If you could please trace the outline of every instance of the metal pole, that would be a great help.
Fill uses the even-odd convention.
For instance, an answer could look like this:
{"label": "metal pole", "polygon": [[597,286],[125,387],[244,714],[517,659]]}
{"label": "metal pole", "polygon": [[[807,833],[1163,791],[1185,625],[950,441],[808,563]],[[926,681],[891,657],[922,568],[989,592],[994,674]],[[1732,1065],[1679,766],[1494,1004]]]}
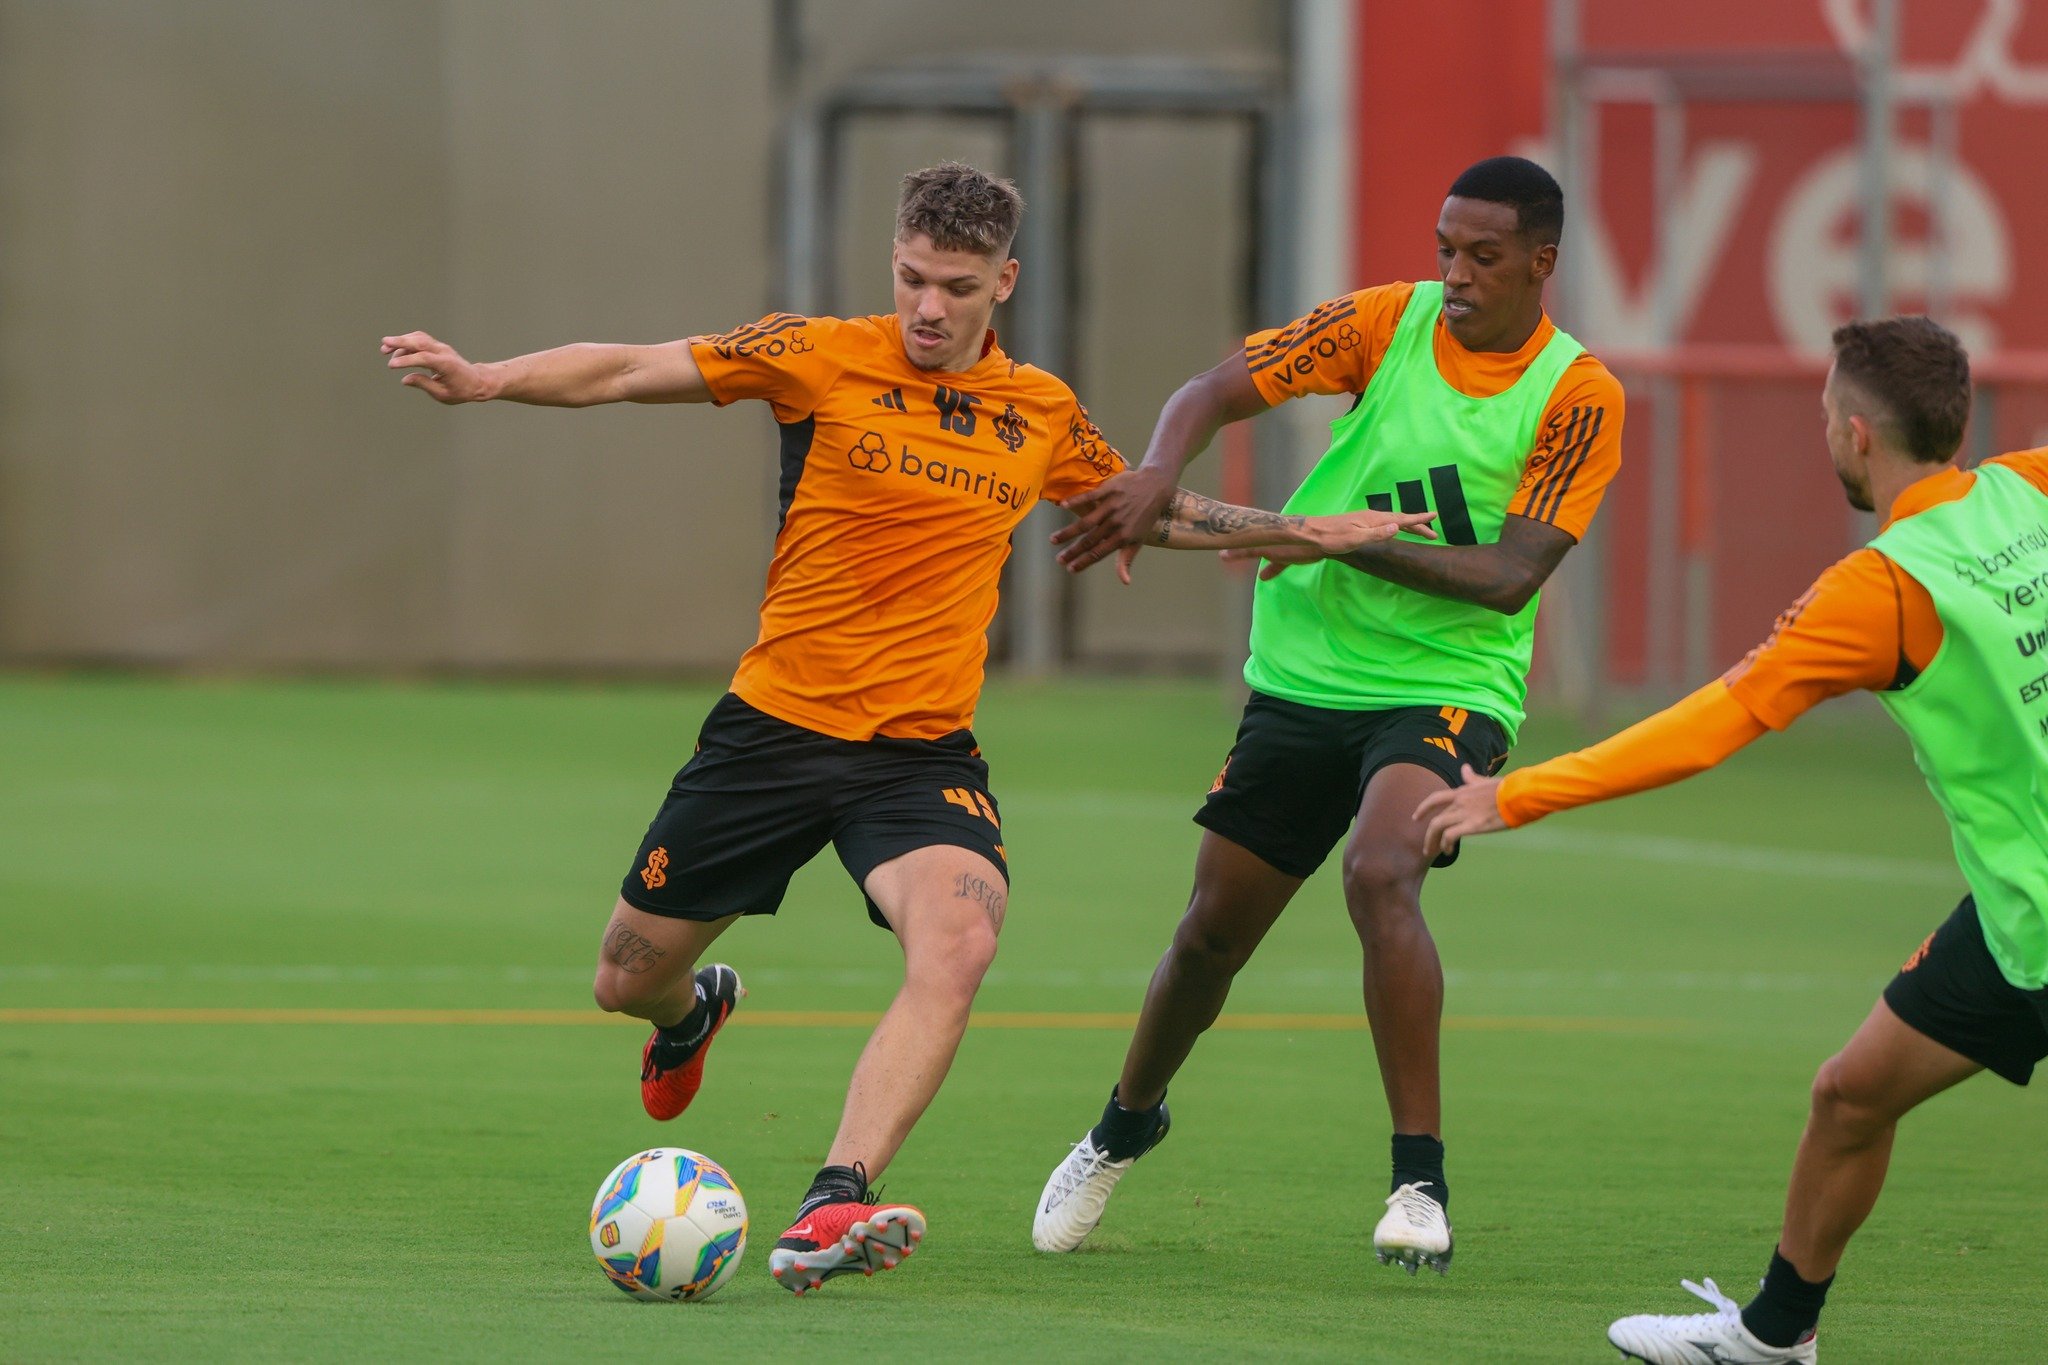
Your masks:
{"label": "metal pole", "polygon": [[[1563,192],[1568,233],[1573,222],[1583,222],[1587,199],[1583,139],[1583,94],[1580,86],[1578,0],[1549,0],[1549,23],[1552,74],[1549,119],[1554,174]],[[1551,303],[1552,312],[1568,330],[1580,324],[1580,291],[1576,285],[1577,273],[1566,264],[1557,277]]]}
{"label": "metal pole", "polygon": [[[1564,195],[1566,224],[1561,264],[1548,305],[1568,330],[1584,326],[1583,292],[1570,262],[1572,250],[1585,250],[1583,226],[1590,216],[1594,181],[1587,135],[1587,107],[1581,79],[1579,0],[1550,0],[1548,19],[1552,70],[1550,128],[1555,174]],[[1598,723],[1606,682],[1606,558],[1602,529],[1597,520],[1584,542],[1569,555],[1555,577],[1543,625],[1549,671],[1557,698],[1591,724]]]}
{"label": "metal pole", "polygon": [[1927,313],[1938,321],[1945,321],[1952,302],[1954,274],[1953,254],[1955,247],[1951,197],[1954,181],[1953,169],[1959,154],[1959,117],[1953,93],[1945,92],[1929,104],[1929,178],[1927,200],[1930,211],[1928,254]]}
{"label": "metal pole", "polygon": [[[1020,106],[1014,124],[1016,180],[1027,207],[1015,250],[1022,267],[1014,297],[1015,355],[1053,374],[1066,374],[1069,365],[1068,266],[1069,111],[1053,92],[1044,91]],[[1010,606],[1014,623],[1012,665],[1021,674],[1042,678],[1058,670],[1064,651],[1060,574],[1046,541],[1061,519],[1056,509],[1041,504],[1028,514],[1015,534]]]}
{"label": "metal pole", "polygon": [[[1681,634],[1679,584],[1681,475],[1679,383],[1668,376],[1654,382],[1652,454],[1649,483],[1646,646],[1647,680],[1656,689],[1669,689],[1677,683]],[[1679,93],[1666,81],[1653,106],[1653,183],[1655,198],[1658,280],[1654,301],[1657,346],[1668,349],[1679,344],[1675,264],[1680,230],[1675,211],[1683,178],[1685,112]]]}
{"label": "metal pole", "polygon": [[1861,68],[1862,156],[1861,160],[1862,234],[1859,261],[1859,305],[1864,318],[1885,316],[1890,307],[1888,271],[1891,236],[1891,197],[1890,172],[1895,140],[1895,71],[1899,25],[1899,0],[1874,0],[1868,43],[1859,55]]}
{"label": "metal pole", "polygon": [[826,133],[821,109],[815,103],[803,102],[790,111],[782,157],[781,286],[777,306],[810,316],[821,312],[824,305],[822,249],[825,212],[823,174]]}

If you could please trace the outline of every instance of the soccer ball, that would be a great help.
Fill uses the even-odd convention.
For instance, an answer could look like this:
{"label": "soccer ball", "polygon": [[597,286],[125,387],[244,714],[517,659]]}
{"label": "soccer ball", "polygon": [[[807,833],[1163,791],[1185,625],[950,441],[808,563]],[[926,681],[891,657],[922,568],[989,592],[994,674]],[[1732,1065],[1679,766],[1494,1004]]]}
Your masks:
{"label": "soccer ball", "polygon": [[604,1273],[618,1288],[638,1299],[688,1301],[709,1297],[732,1278],[740,1262],[747,1230],[746,1205],[733,1180],[719,1164],[696,1152],[678,1148],[658,1148],[640,1152],[620,1164],[606,1178],[595,1199],[590,1216],[590,1243]]}

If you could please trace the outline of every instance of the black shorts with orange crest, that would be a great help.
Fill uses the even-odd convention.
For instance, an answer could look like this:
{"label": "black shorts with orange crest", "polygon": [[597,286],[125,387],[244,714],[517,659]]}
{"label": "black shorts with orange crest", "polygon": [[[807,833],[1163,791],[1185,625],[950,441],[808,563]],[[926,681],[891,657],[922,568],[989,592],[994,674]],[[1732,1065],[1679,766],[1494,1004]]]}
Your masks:
{"label": "black shorts with orange crest", "polygon": [[[971,732],[963,730],[932,740],[878,738],[858,742],[824,735],[764,713],[729,693],[716,704],[703,725],[696,753],[677,775],[622,884],[621,897],[640,911],[705,922],[739,914],[774,914],[794,873],[831,843],[857,887],[882,863],[922,847],[957,846],[981,853],[1008,879],[999,809],[988,789],[988,771]],[[871,899],[868,914],[876,925],[889,926]]]}
{"label": "black shorts with orange crest", "polygon": [[[1343,838],[1360,806],[1366,785],[1381,768],[1398,763],[1424,767],[1441,775],[1450,786],[1461,785],[1464,764],[1489,775],[1505,761],[1509,747],[1503,728],[1492,717],[1453,706],[1416,706],[1368,711],[1345,711],[1305,705],[1254,691],[1248,701],[1230,755],[1195,822],[1249,850],[1288,876],[1310,877]],[[1447,866],[1457,858],[1456,849],[1436,859],[1435,866]]]}
{"label": "black shorts with orange crest", "polygon": [[2024,990],[2006,981],[1986,941],[1973,896],[1966,896],[1947,920],[1916,949],[1882,993],[1885,1001],[1902,1023],[2016,1085],[2027,1085],[2037,1063],[2048,1057],[2048,990]]}

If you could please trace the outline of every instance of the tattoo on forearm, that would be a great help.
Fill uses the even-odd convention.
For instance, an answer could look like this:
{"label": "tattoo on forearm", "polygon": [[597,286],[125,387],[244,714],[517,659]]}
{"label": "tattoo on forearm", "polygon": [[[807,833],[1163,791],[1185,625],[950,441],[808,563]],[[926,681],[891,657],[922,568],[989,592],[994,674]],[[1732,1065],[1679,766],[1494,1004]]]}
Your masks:
{"label": "tattoo on forearm", "polygon": [[1188,496],[1183,490],[1175,490],[1167,507],[1161,515],[1154,528],[1154,541],[1161,546],[1170,544],[1174,527]]}
{"label": "tattoo on forearm", "polygon": [[980,905],[996,927],[1000,929],[1006,909],[1006,893],[1001,885],[972,874],[963,873],[956,876],[955,893],[957,898],[971,900]]}
{"label": "tattoo on forearm", "polygon": [[603,947],[605,956],[628,974],[641,974],[653,969],[666,954],[666,950],[657,947],[644,937],[624,925],[613,925],[606,932]]}
{"label": "tattoo on forearm", "polygon": [[1302,529],[1306,518],[1227,504],[1179,489],[1155,529],[1157,542],[1163,545],[1170,544],[1175,530],[1183,528],[1197,538],[1224,538],[1247,530]]}

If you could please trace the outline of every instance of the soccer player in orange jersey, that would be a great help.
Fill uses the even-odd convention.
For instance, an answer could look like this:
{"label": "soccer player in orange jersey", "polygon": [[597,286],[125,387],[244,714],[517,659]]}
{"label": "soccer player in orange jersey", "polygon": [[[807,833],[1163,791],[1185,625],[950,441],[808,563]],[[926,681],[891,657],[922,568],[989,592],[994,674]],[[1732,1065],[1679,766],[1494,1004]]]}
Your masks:
{"label": "soccer player in orange jersey", "polygon": [[1438,1068],[1444,973],[1421,908],[1424,877],[1450,860],[1426,856],[1411,814],[1421,795],[1457,784],[1463,764],[1489,772],[1505,758],[1522,716],[1539,588],[1584,533],[1619,466],[1624,394],[1614,376],[1547,316],[1542,299],[1563,232],[1563,196],[1551,175],[1523,157],[1496,157],[1467,168],[1450,186],[1435,229],[1439,279],[1370,287],[1328,302],[1285,327],[1248,336],[1241,351],[1185,384],[1164,406],[1143,465],[1074,500],[1082,518],[1056,535],[1076,571],[1120,546],[1126,563],[1172,496],[1181,472],[1223,426],[1308,394],[1357,395],[1286,510],[1434,509],[1442,545],[1394,539],[1345,556],[1269,551],[1255,594],[1247,682],[1253,691],[1222,771],[1194,819],[1204,827],[1189,904],[1147,990],[1139,1023],[1102,1118],[1049,1177],[1034,1217],[1034,1243],[1045,1251],[1073,1251],[1094,1229],[1116,1183],[1167,1130],[1166,1088],[1222,1007],[1233,979],[1304,882],[1342,842],[1343,895],[1363,950],[1363,997],[1391,1121],[1390,1194],[1372,1235],[1381,1262],[1446,1270],[1453,1254]]}
{"label": "soccer player in orange jersey", "polygon": [[[1008,255],[1024,207],[1011,184],[951,162],[906,177],[892,250],[895,314],[846,319],[776,314],[728,333],[648,346],[580,344],[479,365],[424,332],[384,338],[381,348],[407,384],[448,405],[494,399],[571,408],[610,402],[768,402],[781,431],[781,515],[758,634],[643,839],[603,935],[594,990],[599,1005],[655,1025],[642,1054],[641,1100],[655,1119],[676,1117],[698,1092],[707,1049],[743,994],[732,967],[696,965],[712,942],[741,916],[775,913],[793,873],[832,843],[877,924],[895,932],[905,958],[905,983],[860,1057],[828,1159],[770,1259],[776,1281],[799,1294],[844,1271],[893,1268],[924,1234],[924,1215],[908,1205],[878,1205],[871,1190],[948,1071],[1007,909],[1008,873],[998,805],[970,728],[1010,536],[1034,503],[1082,494],[1124,467],[1064,382],[1003,353],[988,322],[1016,284],[1020,263]],[[1154,535],[1171,547],[1300,546],[1338,554],[1425,524],[1419,515],[1278,516],[1179,493],[1157,520]]]}
{"label": "soccer player in orange jersey", "polygon": [[1726,674],[1672,707],[1595,746],[1494,779],[1468,770],[1465,785],[1421,802],[1416,817],[1430,852],[1564,810],[1668,784],[1701,772],[1830,697],[1872,690],[1912,739],[1918,763],[1947,818],[1968,896],[1912,954],[1842,1051],[1821,1066],[1791,1176],[1782,1230],[1758,1295],[1740,1310],[1712,1284],[1691,1287],[1717,1311],[1689,1316],[1641,1315],[1613,1323],[1609,1340],[1629,1355],[1660,1364],[1792,1365],[1815,1360],[1815,1327],[1845,1248],[1880,1196],[1898,1119],[1928,1099],[1984,1069],[2023,1085],[2048,1052],[2048,542],[2048,448],[2001,455],[1968,472],[1955,463],[1970,408],[1969,363],[1955,337],[1923,316],[1841,327],[1823,396],[1827,448],[1852,506],[1885,515],[1881,534],[1831,567],[1779,618],[1770,636]]}

